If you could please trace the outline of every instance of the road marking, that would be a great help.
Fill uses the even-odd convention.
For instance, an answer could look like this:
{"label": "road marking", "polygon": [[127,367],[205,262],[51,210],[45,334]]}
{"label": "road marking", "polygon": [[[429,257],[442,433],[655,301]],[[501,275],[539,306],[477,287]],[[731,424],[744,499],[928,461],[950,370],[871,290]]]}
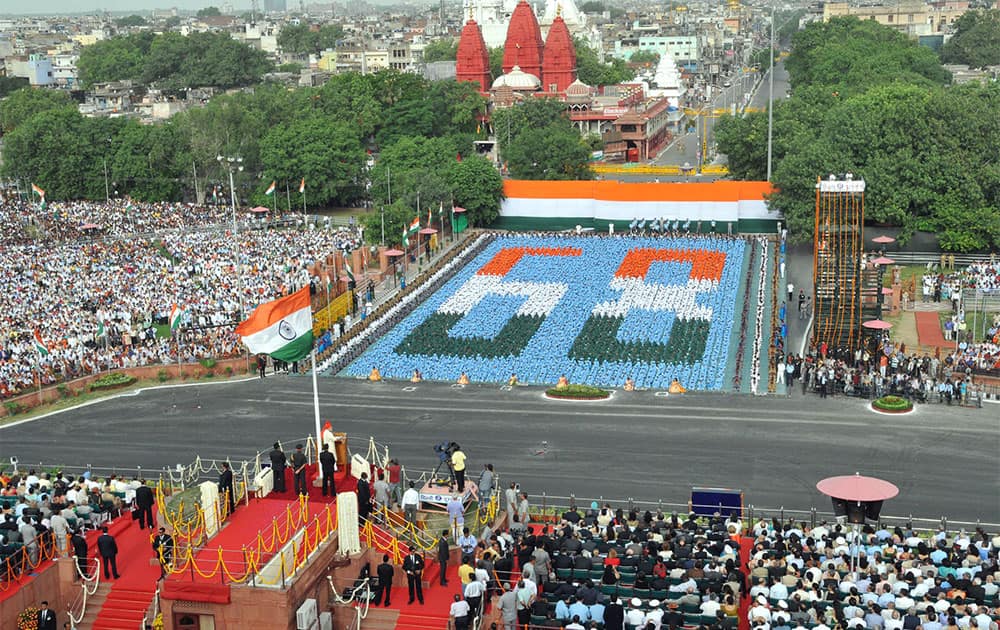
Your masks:
{"label": "road marking", "polygon": [[[871,427],[870,421],[827,420],[807,420],[800,417],[784,419],[772,416],[782,412],[768,410],[770,417],[748,417],[744,415],[701,416],[696,419],[700,422],[736,422],[746,424],[784,424],[826,426]],[[605,418],[610,414],[606,411],[587,412],[576,406],[570,411],[547,406],[543,409],[536,405],[531,407],[517,408],[491,408],[489,413],[526,416],[532,413],[559,416],[591,416]],[[449,407],[394,404],[385,411],[427,411],[463,413],[483,413],[483,407]],[[651,419],[657,420],[670,419],[691,419],[691,414],[685,413],[671,414],[672,408],[662,408],[662,413],[613,413],[614,418]],[[312,402],[291,399],[283,400],[245,399],[245,402],[268,404],[274,404],[312,407]],[[993,432],[994,428],[986,428],[979,430],[960,427],[950,427],[948,431],[976,435]],[[353,403],[323,402],[324,406],[352,409],[357,408],[370,408],[370,405]],[[879,424],[882,429],[914,430],[913,424]],[[800,411],[789,409],[788,414],[800,415]],[[703,413],[707,408],[700,408]]]}

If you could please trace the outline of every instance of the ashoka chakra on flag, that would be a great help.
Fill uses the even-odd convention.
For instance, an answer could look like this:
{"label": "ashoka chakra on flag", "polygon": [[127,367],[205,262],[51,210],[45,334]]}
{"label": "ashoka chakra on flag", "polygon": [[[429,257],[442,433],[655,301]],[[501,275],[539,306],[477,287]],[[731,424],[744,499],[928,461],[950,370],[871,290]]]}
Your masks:
{"label": "ashoka chakra on flag", "polygon": [[247,320],[243,322],[237,327],[235,332],[242,337],[250,352],[268,354],[277,359],[284,361],[298,361],[307,356],[313,348],[312,316],[309,289],[308,285],[286,297],[258,306]]}

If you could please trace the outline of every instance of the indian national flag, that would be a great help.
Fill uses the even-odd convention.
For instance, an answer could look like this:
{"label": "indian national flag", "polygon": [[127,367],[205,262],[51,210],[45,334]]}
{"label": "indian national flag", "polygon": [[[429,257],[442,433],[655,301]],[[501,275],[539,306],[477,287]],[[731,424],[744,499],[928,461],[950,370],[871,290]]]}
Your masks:
{"label": "indian national flag", "polygon": [[430,227],[433,221],[432,208],[428,208],[427,224],[429,228]]}
{"label": "indian national flag", "polygon": [[265,195],[271,195],[275,192],[276,188],[276,181],[272,181],[272,183],[267,189],[265,192]]}
{"label": "indian national flag", "polygon": [[416,216],[408,227],[408,233],[414,233],[420,230],[420,223],[419,216]]}
{"label": "indian national flag", "polygon": [[99,321],[96,333],[96,337],[99,338],[106,336],[106,330],[105,325],[103,321]]}
{"label": "indian national flag", "polygon": [[407,226],[404,226],[402,233],[402,244],[404,248],[408,248],[409,244],[409,235],[410,233]]}
{"label": "indian national flag", "polygon": [[234,331],[242,337],[250,352],[268,354],[277,359],[284,361],[297,361],[309,355],[313,346],[312,318],[309,286],[307,285],[298,291],[288,296],[258,306],[247,320],[243,322]]}
{"label": "indian national flag", "polygon": [[351,282],[355,281],[355,277],[346,252],[345,252],[343,256],[344,268],[345,273],[347,274],[348,278]]}
{"label": "indian national flag", "polygon": [[304,178],[302,178],[300,184],[299,188],[299,192],[300,194],[304,194],[306,183]]}
{"label": "indian national flag", "polygon": [[184,313],[183,309],[175,304],[174,304],[171,311],[169,318],[169,326],[171,331],[175,330],[180,327],[182,317]]}
{"label": "indian national flag", "polygon": [[35,349],[41,357],[48,356],[50,353],[42,339],[40,331],[36,328],[33,332],[33,342]]}
{"label": "indian national flag", "polygon": [[32,182],[31,187],[32,191],[37,194],[43,199],[44,199],[46,195],[45,190]]}

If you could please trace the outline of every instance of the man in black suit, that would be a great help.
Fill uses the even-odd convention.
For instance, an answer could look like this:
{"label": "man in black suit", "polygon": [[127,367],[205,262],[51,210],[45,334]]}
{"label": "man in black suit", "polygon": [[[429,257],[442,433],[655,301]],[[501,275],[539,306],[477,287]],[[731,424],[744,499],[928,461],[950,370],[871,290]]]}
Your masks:
{"label": "man in black suit", "polygon": [[228,462],[223,462],[218,484],[220,494],[224,494],[227,498],[228,512],[230,514],[234,513],[235,505],[233,475]]}
{"label": "man in black suit", "polygon": [[437,559],[440,566],[440,585],[444,586],[447,585],[446,575],[448,562],[450,558],[450,547],[448,541],[449,530],[443,530],[438,542],[437,555]]}
{"label": "man in black suit", "polygon": [[413,603],[415,597],[422,604],[424,603],[422,591],[422,572],[424,568],[424,560],[411,549],[403,563],[403,569],[407,576],[409,600],[409,604]]}
{"label": "man in black suit", "polygon": [[295,494],[297,495],[307,494],[308,492],[306,481],[306,474],[305,470],[307,465],[307,460],[303,452],[303,446],[300,444],[296,446],[296,450],[291,457],[291,464],[293,471],[293,478]]}
{"label": "man in black suit", "polygon": [[71,545],[73,550],[73,554],[76,556],[79,573],[84,576],[88,576],[88,547],[86,539],[80,530],[75,530],[71,538]]}
{"label": "man in black suit", "polygon": [[624,630],[625,611],[620,599],[616,599],[606,606],[604,613],[604,623],[606,630]]}
{"label": "man in black suit", "polygon": [[135,492],[135,502],[140,528],[144,530],[147,525],[152,529],[154,525],[153,514],[153,506],[155,503],[155,497],[152,489],[146,484],[145,480],[139,480],[140,485]]}
{"label": "man in black suit", "polygon": [[335,480],[336,459],[333,453],[329,452],[329,444],[323,444],[319,458],[322,475],[322,496],[328,496],[328,488],[330,496],[336,496],[337,492]]}
{"label": "man in black suit", "polygon": [[357,486],[357,495],[359,522],[368,518],[371,511],[371,506],[372,500],[370,487],[367,473],[362,473],[361,477],[358,481]]}
{"label": "man in black suit", "polygon": [[165,578],[167,570],[172,560],[172,556],[174,549],[174,542],[172,537],[166,533],[165,528],[160,527],[157,535],[154,539],[152,545],[154,551],[161,566],[161,574],[160,579]]}
{"label": "man in black suit", "polygon": [[47,601],[41,601],[38,613],[38,622],[37,626],[38,630],[57,630],[57,625],[56,616],[53,610],[50,609]]}
{"label": "man in black suit", "polygon": [[111,579],[111,574],[116,580],[120,577],[117,570],[116,559],[118,548],[115,539],[108,532],[108,526],[102,527],[102,534],[98,537],[97,542],[98,551],[101,558],[105,579]]}
{"label": "man in black suit", "polygon": [[269,454],[273,476],[273,491],[283,493],[286,491],[285,478],[285,471],[287,460],[285,453],[280,448],[280,443],[275,442]]}
{"label": "man in black suit", "polygon": [[376,570],[378,581],[374,595],[373,604],[377,606],[382,601],[384,593],[384,606],[390,607],[390,601],[392,582],[394,574],[394,568],[389,562],[389,557],[387,554],[382,557],[382,563],[378,566]]}

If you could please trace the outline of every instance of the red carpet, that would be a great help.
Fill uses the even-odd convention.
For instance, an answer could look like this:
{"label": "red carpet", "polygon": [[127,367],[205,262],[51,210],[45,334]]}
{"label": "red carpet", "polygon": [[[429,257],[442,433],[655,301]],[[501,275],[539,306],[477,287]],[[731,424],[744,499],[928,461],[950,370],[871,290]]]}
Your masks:
{"label": "red carpet", "polygon": [[[291,535],[286,516],[288,508],[292,510],[294,522],[298,523],[299,502],[289,498],[251,500],[249,505],[238,506],[235,512],[224,524],[223,528],[194,556],[194,567],[188,566],[187,571],[169,576],[170,580],[205,582],[220,584],[224,582],[218,570],[218,550],[222,548],[227,568],[234,578],[241,578],[245,573],[242,547],[256,548],[258,532],[262,534],[264,543],[272,548],[272,553],[266,553],[258,563],[259,567],[273,556],[273,551],[281,546],[280,541],[272,546],[273,532],[272,523],[276,520],[281,538],[287,540]],[[309,514],[317,512],[315,504]]]}
{"label": "red carpet", "polygon": [[[752,554],[754,539],[743,535],[740,539],[740,564],[742,569],[747,575],[749,580],[749,564]],[[748,615],[750,604],[749,597],[745,597],[741,596],[739,606],[739,630],[750,630]]]}
{"label": "red carpet", "polygon": [[914,313],[919,343],[922,346],[946,348],[953,348],[956,343],[947,341],[944,337],[938,312],[934,311],[918,311]]}
{"label": "red carpet", "polygon": [[449,566],[447,576],[448,586],[440,586],[438,567],[437,563],[428,563],[425,569],[424,577],[431,580],[431,584],[423,589],[424,602],[423,606],[417,601],[408,605],[408,590],[405,584],[400,587],[392,587],[392,608],[400,611],[396,627],[417,630],[444,630],[448,628],[449,611],[454,595],[459,593],[461,582],[457,574],[457,567],[453,562]]}
{"label": "red carpet", "polygon": [[[92,630],[119,630],[123,628],[137,628],[145,615],[154,595],[160,570],[154,558],[150,540],[151,529],[140,530],[137,522],[131,520],[131,515],[127,513],[112,524],[110,531],[115,538],[119,551],[116,561],[121,579],[107,581],[113,585],[92,626]],[[92,549],[96,547],[98,531],[87,536]],[[91,558],[97,558],[95,549]]]}

